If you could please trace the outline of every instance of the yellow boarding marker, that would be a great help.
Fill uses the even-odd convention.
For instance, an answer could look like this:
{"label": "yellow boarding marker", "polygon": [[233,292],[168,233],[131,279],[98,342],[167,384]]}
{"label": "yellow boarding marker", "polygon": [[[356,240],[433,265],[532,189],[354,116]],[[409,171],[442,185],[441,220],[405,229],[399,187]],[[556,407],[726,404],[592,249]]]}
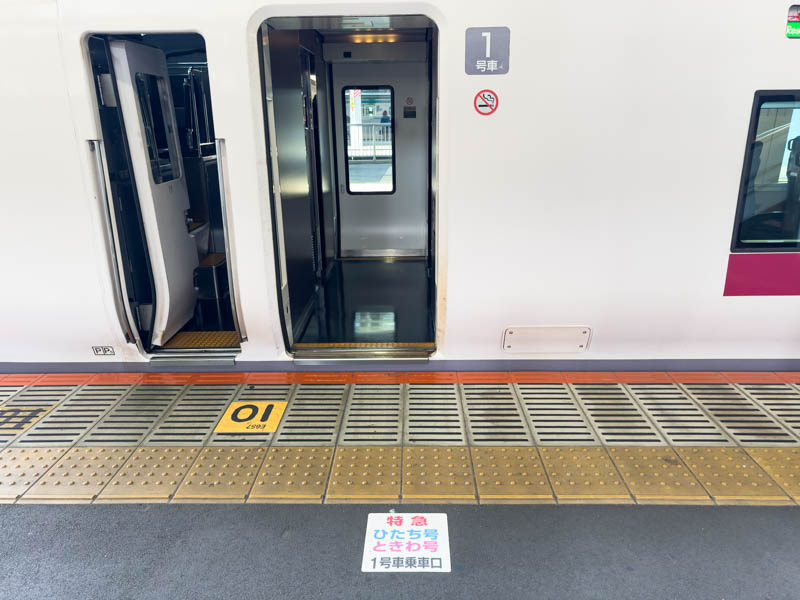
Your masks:
{"label": "yellow boarding marker", "polygon": [[215,429],[214,433],[260,433],[276,431],[288,402],[258,401],[238,401],[230,404]]}

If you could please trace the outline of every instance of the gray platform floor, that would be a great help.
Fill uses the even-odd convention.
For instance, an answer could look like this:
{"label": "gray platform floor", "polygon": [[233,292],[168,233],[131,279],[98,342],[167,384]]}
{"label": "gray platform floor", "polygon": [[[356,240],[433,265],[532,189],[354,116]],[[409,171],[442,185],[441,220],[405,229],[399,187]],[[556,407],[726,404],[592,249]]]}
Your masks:
{"label": "gray platform floor", "polygon": [[496,507],[478,506],[413,507],[411,511],[448,513],[453,571],[449,574],[361,574],[360,567],[367,513],[388,511],[388,506],[140,506],[16,506],[0,507],[0,599],[90,599],[321,598],[427,599],[439,598],[546,599],[795,599],[800,597],[800,514],[794,508],[699,507],[539,506]]}

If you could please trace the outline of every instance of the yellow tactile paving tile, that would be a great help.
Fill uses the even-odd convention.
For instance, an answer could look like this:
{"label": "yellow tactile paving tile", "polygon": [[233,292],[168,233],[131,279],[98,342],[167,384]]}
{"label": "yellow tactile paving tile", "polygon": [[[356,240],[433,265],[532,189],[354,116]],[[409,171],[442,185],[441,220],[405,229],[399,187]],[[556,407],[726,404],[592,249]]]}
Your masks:
{"label": "yellow tactile paving tile", "polygon": [[670,447],[612,447],[607,450],[638,504],[713,504],[713,501],[675,452]]}
{"label": "yellow tactile paving tile", "polygon": [[773,505],[792,504],[792,500],[779,487],[750,457],[745,451],[739,448],[730,448],[718,447],[708,448],[693,447],[675,449],[700,482],[718,504],[746,504],[759,505],[768,504]]}
{"label": "yellow tactile paving tile", "polygon": [[248,447],[205,447],[202,451],[175,494],[172,501],[179,503],[243,503],[251,489],[266,453],[266,448]]}
{"label": "yellow tactile paving tile", "polygon": [[337,447],[325,501],[329,503],[392,503],[399,502],[401,493],[401,447]]}
{"label": "yellow tactile paving tile", "polygon": [[780,448],[770,447],[768,448],[746,448],[748,453],[770,476],[776,482],[790,495],[800,503],[800,448]]}
{"label": "yellow tactile paving tile", "polygon": [[555,503],[554,495],[537,448],[529,447],[470,447],[477,485],[480,504]]}
{"label": "yellow tactile paving tile", "polygon": [[122,503],[126,502],[149,503],[169,502],[176,490],[200,452],[200,447],[139,447],[96,499],[96,503]]}
{"label": "yellow tactile paving tile", "polygon": [[477,503],[474,480],[469,451],[467,447],[405,447],[402,452],[402,503],[453,503],[472,504]]}
{"label": "yellow tactile paving tile", "polygon": [[132,453],[132,449],[115,447],[98,447],[94,448],[76,447],[67,451],[62,458],[17,501],[23,503],[91,503],[113,477]]}
{"label": "yellow tactile paving tile", "polygon": [[622,504],[633,503],[633,499],[630,495],[621,477],[606,451],[604,447],[541,447],[540,451],[544,465],[558,503],[593,503]]}
{"label": "yellow tactile paving tile", "polygon": [[62,448],[10,448],[0,452],[0,503],[13,503],[21,496],[48,470],[56,463],[67,450]]}
{"label": "yellow tactile paving tile", "polygon": [[321,503],[324,497],[333,455],[333,447],[277,447],[269,449],[264,462],[256,478],[255,483],[248,498],[248,503]]}

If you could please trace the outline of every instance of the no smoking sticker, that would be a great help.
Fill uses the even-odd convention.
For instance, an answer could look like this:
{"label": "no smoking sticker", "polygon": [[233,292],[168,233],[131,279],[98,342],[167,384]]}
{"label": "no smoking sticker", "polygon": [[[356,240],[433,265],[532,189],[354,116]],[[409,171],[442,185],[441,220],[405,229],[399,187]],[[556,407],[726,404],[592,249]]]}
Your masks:
{"label": "no smoking sticker", "polygon": [[474,106],[476,111],[480,114],[486,116],[493,114],[497,109],[499,102],[497,94],[493,90],[484,89],[477,93],[474,99]]}
{"label": "no smoking sticker", "polygon": [[271,402],[259,401],[245,402],[231,402],[215,429],[215,433],[254,433],[275,432],[279,424],[288,402]]}

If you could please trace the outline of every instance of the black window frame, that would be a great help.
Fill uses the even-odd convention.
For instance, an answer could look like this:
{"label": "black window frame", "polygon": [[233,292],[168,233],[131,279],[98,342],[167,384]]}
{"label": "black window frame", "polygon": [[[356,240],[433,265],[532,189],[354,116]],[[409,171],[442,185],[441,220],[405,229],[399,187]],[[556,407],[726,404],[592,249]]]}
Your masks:
{"label": "black window frame", "polygon": [[751,169],[751,165],[761,106],[767,102],[786,101],[792,101],[800,103],[800,90],[757,90],[754,95],[747,137],[744,159],[740,181],[733,231],[730,248],[731,253],[800,253],[800,241],[793,246],[774,244],[747,244],[739,241],[747,193],[747,187]]}
{"label": "black window frame", "polygon": [[[396,111],[395,95],[393,86],[389,85],[347,85],[342,88],[341,94],[343,126],[343,136],[345,178],[346,182],[345,187],[346,193],[353,196],[360,195],[366,196],[375,195],[393,195],[397,192],[396,169],[395,115]],[[347,143],[348,130],[347,117],[347,105],[346,98],[348,90],[353,90],[356,89],[362,90],[371,89],[389,89],[391,102],[391,116],[392,170],[392,191],[352,191],[350,185],[350,161],[348,156]]]}

